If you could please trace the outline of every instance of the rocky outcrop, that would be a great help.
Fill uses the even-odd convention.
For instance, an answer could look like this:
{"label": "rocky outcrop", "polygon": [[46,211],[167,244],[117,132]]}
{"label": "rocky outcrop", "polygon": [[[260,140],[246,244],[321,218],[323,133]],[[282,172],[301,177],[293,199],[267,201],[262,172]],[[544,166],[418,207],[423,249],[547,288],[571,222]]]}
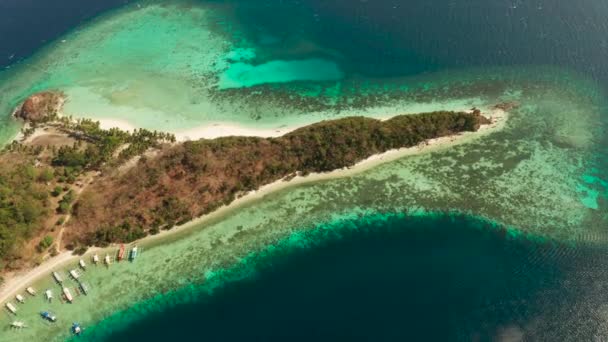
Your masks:
{"label": "rocky outcrop", "polygon": [[16,109],[15,114],[14,112],[15,117],[25,120],[27,122],[41,122],[57,114],[63,102],[64,98],[63,94],[59,92],[46,91],[44,92],[36,93],[27,98],[20,107]]}
{"label": "rocky outcrop", "polygon": [[486,117],[482,115],[482,111],[478,109],[474,107],[474,108],[471,109],[471,114],[472,114],[474,118],[473,122],[474,122],[473,126],[473,130],[476,131],[482,126],[480,125],[487,125],[492,123],[492,121]]}
{"label": "rocky outcrop", "polygon": [[491,109],[498,109],[506,111],[509,111],[515,108],[519,107],[519,103],[515,102],[505,102],[497,104]]}

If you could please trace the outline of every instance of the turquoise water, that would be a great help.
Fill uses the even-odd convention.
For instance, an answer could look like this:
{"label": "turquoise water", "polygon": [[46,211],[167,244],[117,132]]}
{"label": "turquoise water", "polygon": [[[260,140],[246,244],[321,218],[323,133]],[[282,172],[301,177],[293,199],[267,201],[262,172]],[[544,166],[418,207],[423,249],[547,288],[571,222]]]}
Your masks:
{"label": "turquoise water", "polygon": [[606,299],[599,289],[587,289],[588,281],[599,282],[608,276],[600,267],[605,261],[590,262],[591,258],[603,258],[608,250],[586,245],[566,246],[551,240],[522,235],[513,236],[504,228],[481,220],[459,215],[427,215],[415,217],[391,214],[377,214],[356,219],[327,222],[278,242],[257,253],[252,253],[233,267],[213,273],[203,285],[193,284],[144,301],[124,311],[116,313],[90,329],[76,341],[123,341],[140,340],[163,341],[179,336],[179,340],[234,341],[250,340],[279,341],[334,341],[338,340],[357,341],[381,340],[486,341],[516,338],[551,341],[571,339],[590,340],[597,334],[595,323],[589,322],[595,310],[573,315],[570,308],[576,307],[581,311],[593,308],[597,301]]}
{"label": "turquoise water", "polygon": [[337,65],[333,62],[319,59],[309,59],[311,60],[291,61],[273,61],[259,65],[253,65],[241,62],[234,63],[225,71],[219,76],[218,89],[249,87],[256,85],[272,83],[285,83],[297,81],[333,81],[341,79],[344,75]]}
{"label": "turquoise water", "polygon": [[[177,325],[186,338],[212,340],[421,340],[591,340],[608,336],[608,306],[606,274],[608,167],[606,128],[608,69],[605,64],[608,6],[597,1],[557,2],[373,1],[171,1],[143,1],[110,12],[62,37],[31,58],[0,74],[0,109],[5,114],[30,93],[47,89],[63,90],[69,97],[65,113],[81,117],[122,119],[138,127],[177,131],[220,122],[255,128],[285,128],[353,114],[378,117],[442,109],[487,108],[501,101],[519,102],[503,131],[451,148],[397,160],[352,177],[299,186],[268,196],[171,239],[152,243],[137,264],[88,271],[85,278],[95,286],[93,294],[74,305],[52,305],[65,321],[53,327],[30,321],[31,330],[18,333],[0,329],[0,340],[65,339],[69,321],[78,319],[89,328],[82,339],[123,341],[175,339]],[[469,216],[402,215],[427,209],[439,212],[457,209]],[[5,142],[19,126],[4,116],[0,139]],[[37,313],[40,302],[22,306],[23,314]],[[51,286],[46,278],[39,286]],[[11,317],[1,317],[4,326]]]}

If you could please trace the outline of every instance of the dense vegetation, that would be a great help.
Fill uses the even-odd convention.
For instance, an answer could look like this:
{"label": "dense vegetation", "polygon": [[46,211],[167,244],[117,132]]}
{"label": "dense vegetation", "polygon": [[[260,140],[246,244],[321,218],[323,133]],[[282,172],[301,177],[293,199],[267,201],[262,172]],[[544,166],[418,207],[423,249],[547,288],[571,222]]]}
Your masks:
{"label": "dense vegetation", "polygon": [[87,119],[81,119],[75,121],[69,120],[63,120],[62,128],[69,131],[71,135],[77,139],[77,143],[72,146],[62,146],[56,152],[52,161],[52,165],[80,169],[91,169],[98,168],[105,163],[112,161],[117,164],[141,154],[152,147],[156,147],[165,142],[175,142],[175,137],[170,134],[142,129],[138,129],[131,133],[114,128],[107,130],[101,129],[98,122]]}
{"label": "dense vegetation", "polygon": [[[32,128],[43,126],[50,127],[64,135],[69,140],[75,143],[58,146],[47,146],[24,144],[14,141],[0,155],[0,269],[19,267],[21,259],[36,252],[41,253],[48,251],[53,243],[53,236],[47,235],[28,249],[26,243],[43,234],[52,234],[57,226],[62,226],[76,199],[75,187],[78,179],[83,177],[89,172],[94,172],[114,167],[133,157],[141,154],[150,148],[159,148],[165,143],[176,141],[173,135],[140,129],[133,132],[124,132],[117,129],[104,130],[99,127],[99,123],[84,119],[59,118],[55,115],[47,115],[29,123],[31,127],[24,132],[25,137],[34,132]],[[45,108],[50,106],[43,102]],[[53,215],[58,217],[51,221]]]}
{"label": "dense vegetation", "polygon": [[25,242],[35,237],[48,214],[52,209],[50,205],[47,178],[51,171],[45,168],[36,168],[32,156],[11,152],[6,152],[0,158],[0,260],[9,263],[17,258],[20,246]]}
{"label": "dense vegetation", "polygon": [[227,204],[243,193],[296,173],[322,172],[347,167],[374,154],[397,148],[414,146],[428,139],[444,136],[464,131],[476,131],[486,120],[478,111],[474,113],[435,112],[415,115],[404,115],[385,121],[361,117],[354,117],[318,123],[299,129],[279,138],[232,137],[186,142],[168,149],[155,158],[142,157],[137,164],[129,171],[102,178],[85,191],[74,207],[74,219],[70,225],[70,238],[75,244],[100,245],[118,241],[130,241],[162,229],[166,229],[212,211],[223,204]]}

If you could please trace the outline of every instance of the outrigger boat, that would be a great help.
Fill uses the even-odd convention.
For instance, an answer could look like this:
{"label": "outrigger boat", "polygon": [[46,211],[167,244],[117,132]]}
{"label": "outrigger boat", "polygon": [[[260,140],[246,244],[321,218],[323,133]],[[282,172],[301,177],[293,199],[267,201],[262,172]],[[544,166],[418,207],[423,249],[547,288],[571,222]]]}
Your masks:
{"label": "outrigger boat", "polygon": [[18,302],[23,304],[25,302],[25,298],[20,294],[17,294],[16,297],[15,297]]}
{"label": "outrigger boat", "polygon": [[58,272],[53,272],[53,276],[55,280],[59,283],[62,283],[63,281],[62,277],[60,276]]}
{"label": "outrigger boat", "polygon": [[109,254],[106,254],[104,261],[105,261],[106,265],[110,265],[111,263],[111,259]]}
{"label": "outrigger boat", "polygon": [[74,269],[69,271],[70,274],[76,281],[80,276],[76,269]]}
{"label": "outrigger boat", "polygon": [[131,249],[129,257],[130,261],[134,261],[136,258],[138,254],[138,247],[136,246]]}
{"label": "outrigger boat", "polygon": [[118,263],[119,262],[123,260],[125,255],[125,248],[124,244],[121,244],[120,247],[117,258]]}
{"label": "outrigger boat", "polygon": [[48,289],[47,291],[46,289],[45,295],[47,299],[50,302],[51,301],[53,297],[52,290]]}
{"label": "outrigger boat", "polygon": [[32,296],[36,296],[36,291],[33,289],[35,288],[29,287],[27,289],[26,287],[26,292]]}
{"label": "outrigger boat", "polygon": [[5,305],[6,307],[11,313],[16,314],[17,312],[17,308],[11,303],[9,302]]}
{"label": "outrigger boat", "polygon": [[73,301],[73,297],[69,289],[70,288],[64,287],[63,289],[63,293],[65,298],[68,303],[72,303]]}
{"label": "outrigger boat", "polygon": [[79,264],[79,265],[83,270],[86,269],[86,264],[84,260],[82,259],[80,259]]}
{"label": "outrigger boat", "polygon": [[93,254],[93,262],[96,264],[100,263],[99,262],[99,257],[96,253],[94,256]]}
{"label": "outrigger boat", "polygon": [[55,322],[57,319],[57,317],[55,315],[48,311],[45,311],[40,313],[42,318],[51,322]]}
{"label": "outrigger boat", "polygon": [[82,332],[82,328],[79,323],[73,323],[72,328],[72,330],[71,328],[73,334],[78,335]]}
{"label": "outrigger boat", "polygon": [[10,326],[12,328],[17,329],[21,329],[26,327],[25,323],[20,321],[13,321]]}
{"label": "outrigger boat", "polygon": [[89,293],[89,289],[87,285],[85,283],[81,282],[79,284],[82,291],[84,295],[88,295]]}

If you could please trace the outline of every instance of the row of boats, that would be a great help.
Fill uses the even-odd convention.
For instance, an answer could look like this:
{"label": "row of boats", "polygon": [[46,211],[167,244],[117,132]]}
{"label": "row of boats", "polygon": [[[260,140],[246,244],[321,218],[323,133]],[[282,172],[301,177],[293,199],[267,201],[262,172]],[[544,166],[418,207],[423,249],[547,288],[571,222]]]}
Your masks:
{"label": "row of boats", "polygon": [[[74,321],[71,328],[71,332],[76,335],[80,335],[83,329],[79,323],[75,322]],[[27,328],[27,326],[24,322],[20,321],[13,321],[11,324],[11,328],[16,329],[20,329]],[[56,317],[54,316],[50,316],[49,312],[44,312],[40,314],[42,315],[44,319],[54,322],[56,321]]]}
{"label": "row of boats", "polygon": [[[138,246],[134,246],[128,253],[128,257],[129,261],[134,261],[138,257],[139,251]],[[121,244],[117,256],[117,261],[121,261],[125,259],[126,253],[125,245]],[[110,254],[106,254],[103,262],[107,265],[111,265],[112,261]],[[99,264],[100,259],[98,254],[94,254],[92,258],[94,264]],[[86,266],[84,260],[80,259],[80,266],[85,269]]]}
{"label": "row of boats", "polygon": [[[62,291],[63,297],[68,303],[72,303],[74,299],[69,287],[65,286],[63,277],[56,270],[52,274],[53,279],[62,287]],[[84,295],[89,295],[89,287],[81,280],[81,274],[78,269],[71,269],[68,273],[78,284],[79,288]],[[51,311],[43,311],[40,314],[43,319],[50,322],[55,322],[58,318]],[[138,246],[133,246],[128,253],[128,260],[133,261],[138,257],[139,251]],[[125,246],[121,244],[116,258],[118,262],[124,260],[127,255]],[[25,322],[20,321],[13,321],[10,327],[17,329],[26,328]],[[17,307],[8,301],[5,305],[8,311],[15,315],[17,314]],[[72,328],[72,333],[79,334],[83,330],[79,323],[73,323]],[[45,291],[45,298],[50,302],[53,298],[53,293],[51,289]],[[108,267],[113,261],[110,255],[107,253],[104,259],[104,262]],[[25,297],[18,293],[14,298],[21,304],[25,303]],[[26,292],[32,296],[36,296],[37,292],[33,287],[27,287]],[[92,258],[93,264],[100,264],[100,259],[98,254],[93,254]],[[83,259],[79,259],[79,266],[82,270],[86,270],[87,264]]]}
{"label": "row of boats", "polygon": [[[40,316],[46,321],[51,322],[57,322],[57,316],[50,311],[44,311],[40,312]],[[27,325],[22,321],[14,321],[9,325],[14,329],[18,329],[27,328]],[[79,335],[83,329],[79,323],[73,323],[71,329],[72,333]],[[16,314],[17,309],[12,303],[7,303],[6,306],[13,314]],[[67,300],[71,302],[71,294],[68,289],[64,287],[64,294]],[[35,296],[37,292],[32,288],[28,286],[27,291],[30,295]],[[51,290],[46,290],[46,296],[48,300],[52,299],[52,294]],[[25,300],[23,299],[19,301],[24,304]],[[23,296],[17,295],[18,299]]]}

